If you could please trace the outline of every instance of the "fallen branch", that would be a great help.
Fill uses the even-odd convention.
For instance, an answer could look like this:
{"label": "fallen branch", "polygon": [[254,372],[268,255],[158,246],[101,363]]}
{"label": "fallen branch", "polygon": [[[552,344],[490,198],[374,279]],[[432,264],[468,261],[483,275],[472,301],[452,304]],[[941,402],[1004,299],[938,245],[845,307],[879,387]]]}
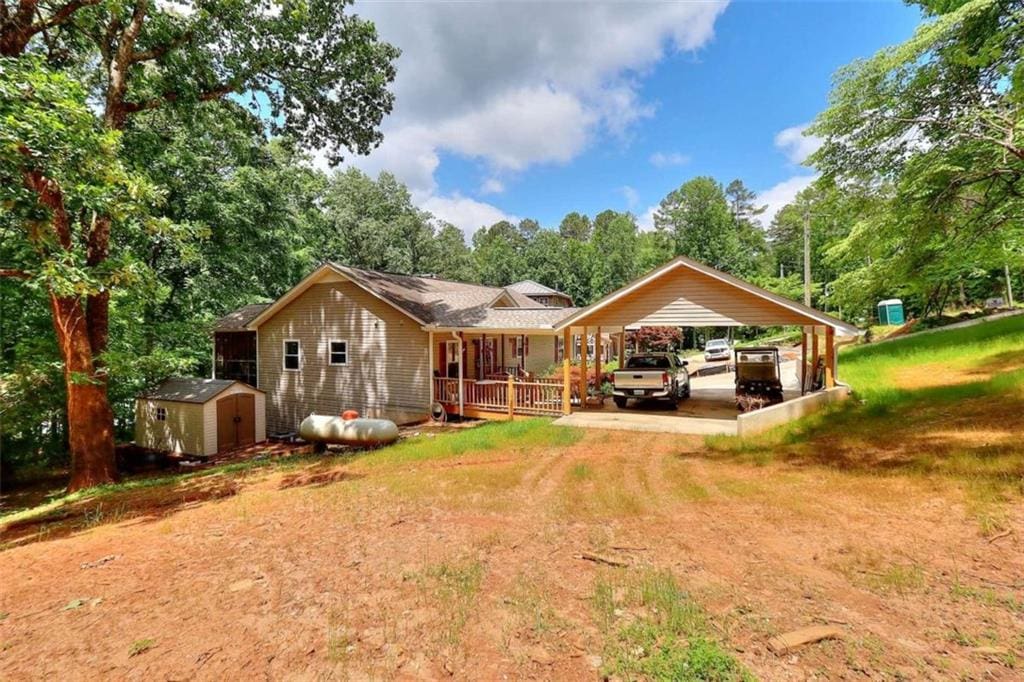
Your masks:
{"label": "fallen branch", "polygon": [[631,566],[629,562],[624,560],[588,552],[584,552],[576,556],[577,558],[616,567],[626,567]]}
{"label": "fallen branch", "polygon": [[991,537],[987,539],[987,543],[991,544],[1000,539],[1008,536],[1012,534],[1012,529],[1008,529]]}

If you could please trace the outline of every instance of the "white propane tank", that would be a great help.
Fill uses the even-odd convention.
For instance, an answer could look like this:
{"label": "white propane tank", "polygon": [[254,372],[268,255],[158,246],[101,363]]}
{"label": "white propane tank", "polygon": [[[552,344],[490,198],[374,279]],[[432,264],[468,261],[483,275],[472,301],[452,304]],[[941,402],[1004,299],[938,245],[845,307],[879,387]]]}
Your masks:
{"label": "white propane tank", "polygon": [[298,434],[304,441],[331,444],[341,444],[360,447],[374,446],[392,443],[400,437],[397,425],[390,420],[365,418],[345,419],[339,416],[319,415],[312,414],[300,423]]}

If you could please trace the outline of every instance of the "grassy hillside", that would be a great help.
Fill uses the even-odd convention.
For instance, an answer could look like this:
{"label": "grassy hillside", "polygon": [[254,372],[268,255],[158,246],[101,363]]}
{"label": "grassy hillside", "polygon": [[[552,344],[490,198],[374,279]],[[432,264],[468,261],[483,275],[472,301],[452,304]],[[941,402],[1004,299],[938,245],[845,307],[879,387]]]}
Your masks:
{"label": "grassy hillside", "polygon": [[970,327],[903,338],[886,343],[848,348],[840,353],[839,378],[853,387],[854,400],[760,436],[743,440],[726,437],[709,438],[708,444],[714,452],[762,463],[771,460],[818,465],[875,476],[902,473],[940,478],[964,489],[966,501],[986,534],[1003,528],[1002,502],[1024,496],[1024,447],[1018,437],[1024,430],[1024,316]]}

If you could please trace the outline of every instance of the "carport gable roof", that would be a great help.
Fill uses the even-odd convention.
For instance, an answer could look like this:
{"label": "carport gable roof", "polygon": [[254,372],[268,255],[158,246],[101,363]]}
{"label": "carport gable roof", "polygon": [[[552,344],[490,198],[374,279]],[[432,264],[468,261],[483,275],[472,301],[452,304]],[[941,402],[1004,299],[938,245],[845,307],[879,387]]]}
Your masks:
{"label": "carport gable roof", "polygon": [[[559,322],[554,326],[557,331],[574,326],[605,324],[612,326],[631,324],[647,317],[653,311],[639,310],[636,319],[626,320],[627,312],[614,313],[615,303],[628,305],[632,302],[640,302],[643,292],[651,292],[670,305],[675,300],[669,300],[675,293],[652,289],[665,277],[674,277],[680,271],[695,272],[702,280],[686,284],[688,289],[717,289],[713,296],[720,296],[731,288],[738,295],[734,298],[757,302],[737,304],[749,310],[755,305],[759,313],[749,318],[766,321],[750,322],[734,321],[733,324],[767,324],[821,326],[831,327],[841,336],[857,336],[862,332],[856,327],[820,311],[778,295],[738,278],[685,257],[680,256]],[[690,307],[717,312],[713,303],[686,301]],[[716,326],[716,323],[679,321],[680,326]],[[680,300],[685,297],[681,294],[674,298]],[[728,323],[722,321],[717,324],[723,326]],[[724,319],[729,317],[723,313],[720,317]]]}

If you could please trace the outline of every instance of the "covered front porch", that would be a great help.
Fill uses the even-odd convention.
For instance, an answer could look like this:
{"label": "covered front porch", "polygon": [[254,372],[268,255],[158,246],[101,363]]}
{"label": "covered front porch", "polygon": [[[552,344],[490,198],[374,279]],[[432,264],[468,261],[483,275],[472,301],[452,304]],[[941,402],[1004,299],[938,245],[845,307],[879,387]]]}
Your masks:
{"label": "covered front porch", "polygon": [[[614,360],[624,361],[624,332],[619,328],[613,338],[605,331],[600,339],[592,330],[588,337],[581,333],[507,329],[484,332],[464,330],[445,333],[430,333],[432,390],[431,401],[440,403],[448,413],[474,418],[510,419],[516,416],[562,416],[581,406],[580,396],[588,393],[585,381],[575,379],[572,360],[595,367]],[[589,380],[600,375],[591,371]]]}

